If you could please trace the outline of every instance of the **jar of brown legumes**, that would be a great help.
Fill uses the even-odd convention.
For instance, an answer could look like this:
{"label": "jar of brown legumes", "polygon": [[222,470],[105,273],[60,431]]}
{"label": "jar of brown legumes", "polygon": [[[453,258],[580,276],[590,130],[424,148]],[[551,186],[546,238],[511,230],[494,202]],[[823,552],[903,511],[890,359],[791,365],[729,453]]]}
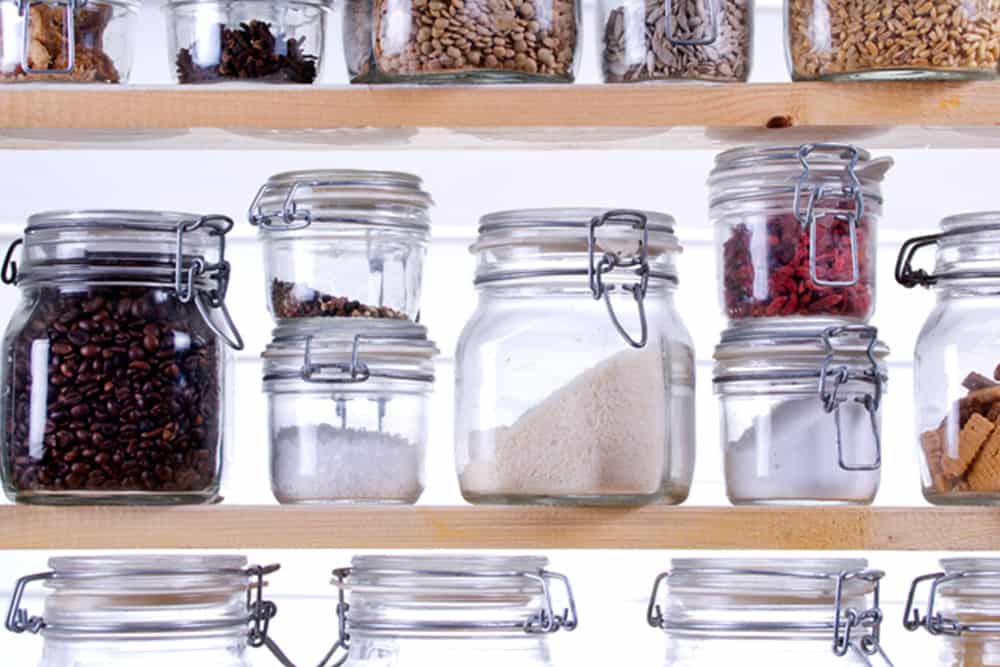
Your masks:
{"label": "jar of brown legumes", "polygon": [[[5,493],[14,501],[34,503],[104,503],[171,504],[209,502],[218,499],[225,418],[226,346],[241,350],[243,343],[224,305],[231,267],[225,257],[225,236],[233,225],[227,217],[139,211],[46,212],[30,217],[23,237],[8,248],[1,279],[21,288],[22,299],[9,324],[3,341],[0,470]],[[20,263],[14,260],[15,249],[23,244]]]}
{"label": "jar of brown legumes", "polygon": [[580,43],[581,5],[579,0],[514,0],[507,2],[492,0],[415,0],[408,2],[393,0],[348,0],[344,17],[344,47],[351,83],[445,83],[457,81],[468,83],[571,82],[575,79]]}

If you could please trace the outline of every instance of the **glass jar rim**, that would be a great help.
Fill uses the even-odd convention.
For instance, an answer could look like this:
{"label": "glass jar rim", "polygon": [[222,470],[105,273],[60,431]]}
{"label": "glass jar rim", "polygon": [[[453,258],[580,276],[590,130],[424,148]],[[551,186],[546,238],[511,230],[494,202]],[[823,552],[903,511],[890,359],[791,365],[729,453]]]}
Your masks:
{"label": "glass jar rim", "polygon": [[[521,240],[537,242],[546,240],[559,241],[581,236],[585,241],[587,236],[578,232],[588,230],[593,220],[614,211],[642,214],[646,219],[646,229],[650,237],[650,250],[656,248],[661,252],[681,249],[675,234],[675,219],[669,214],[641,209],[624,209],[589,207],[552,207],[548,208],[514,209],[490,213],[480,218],[477,241],[469,249],[474,253],[486,247],[502,246]],[[630,240],[635,238],[635,229],[627,219],[609,219],[601,226],[600,237],[619,240]]]}
{"label": "glass jar rim", "polygon": [[[819,358],[825,357],[829,351],[824,339],[827,332],[843,327],[817,327],[812,322],[790,323],[786,325],[765,327],[739,326],[728,328],[722,333],[720,342],[716,347],[713,359],[717,361],[725,361],[747,359],[779,359],[784,356],[804,356],[815,355]],[[877,329],[871,327],[876,337],[873,344],[861,333],[848,330],[841,335],[834,335],[829,338],[834,354],[838,357],[865,356],[870,346],[876,359],[883,360],[890,352],[888,345],[877,337]]]}

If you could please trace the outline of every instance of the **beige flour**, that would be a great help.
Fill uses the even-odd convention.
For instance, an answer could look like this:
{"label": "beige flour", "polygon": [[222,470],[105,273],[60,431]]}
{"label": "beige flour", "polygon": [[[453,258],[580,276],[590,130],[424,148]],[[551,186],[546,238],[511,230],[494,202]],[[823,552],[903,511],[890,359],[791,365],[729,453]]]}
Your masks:
{"label": "beige flour", "polygon": [[641,350],[627,349],[587,370],[522,415],[512,426],[472,432],[469,437],[469,462],[460,475],[465,494],[481,496],[553,496],[648,495],[658,492],[664,484],[666,451],[668,447],[668,401],[664,370],[664,360],[658,346],[648,345]]}

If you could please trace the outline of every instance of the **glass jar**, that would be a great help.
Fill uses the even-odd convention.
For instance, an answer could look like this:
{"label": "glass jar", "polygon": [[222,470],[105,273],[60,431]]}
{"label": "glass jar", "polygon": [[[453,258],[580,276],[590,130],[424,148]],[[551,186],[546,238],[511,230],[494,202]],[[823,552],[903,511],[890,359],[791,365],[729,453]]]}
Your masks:
{"label": "glass jar", "polygon": [[633,0],[602,0],[603,29],[601,46],[603,75],[606,83],[637,82],[659,80],[696,80],[726,82],[744,82],[748,80],[752,65],[753,0]]}
{"label": "glass jar", "polygon": [[[913,632],[923,627],[932,635],[939,638],[940,648],[937,664],[943,667],[1000,667],[1000,558],[954,558],[940,560],[941,571],[916,578],[911,587],[904,614],[904,627]],[[925,583],[930,584],[925,613],[921,614],[917,598],[919,587]]]}
{"label": "glass jar", "polygon": [[625,210],[545,209],[496,213],[482,218],[477,242],[470,248],[477,257],[478,307],[460,336],[456,358],[456,460],[463,497],[474,503],[636,504],[661,500],[678,504],[687,497],[694,467],[694,357],[691,339],[672,300],[677,283],[676,256],[681,250],[673,231],[673,219],[665,214]]}
{"label": "glass jar", "polygon": [[483,667],[548,667],[551,663],[547,636],[560,630],[571,631],[577,627],[576,605],[567,577],[547,571],[547,558],[524,556],[355,556],[351,567],[334,571],[334,584],[338,589],[339,639],[329,657],[340,654],[344,667],[421,667],[440,663],[445,655],[449,664]]}
{"label": "glass jar", "polygon": [[41,213],[28,219],[20,264],[12,259],[21,239],[10,245],[3,266],[2,281],[20,286],[22,298],[7,327],[0,366],[3,427],[0,431],[0,475],[7,497],[23,503],[177,503],[210,502],[218,499],[226,418],[227,345],[240,350],[243,344],[224,304],[231,269],[225,255],[225,236],[234,224],[226,217],[143,211],[84,211]]}
{"label": "glass jar", "polygon": [[[277,565],[248,567],[246,558],[239,556],[207,555],[134,555],[51,558],[48,572],[30,575],[17,580],[5,627],[13,633],[40,633],[44,640],[40,667],[171,667],[185,663],[203,667],[251,667],[246,648],[270,644],[267,634],[269,622],[277,614],[275,604],[262,598],[265,576],[279,569]],[[34,616],[21,606],[26,587],[39,581],[48,589],[43,616]]]}
{"label": "glass jar", "polygon": [[890,3],[872,3],[865,0],[785,0],[786,52],[793,80],[977,79],[995,78],[1000,60],[1000,4],[993,0],[950,0],[929,4],[921,0],[896,0]]}
{"label": "glass jar", "polygon": [[224,2],[217,0],[166,0],[163,6],[167,27],[168,55],[176,82],[183,84],[235,81],[251,81],[257,83],[310,84],[317,79],[323,59],[325,34],[330,6],[328,0],[235,0]]}
{"label": "glass jar", "polygon": [[879,642],[882,617],[879,589],[884,572],[869,569],[864,559],[793,560],[789,559],[746,560],[674,559],[670,571],[657,576],[647,611],[648,624],[665,632],[668,640],[666,665],[673,667],[696,667],[731,664],[738,655],[740,664],[774,667],[800,667],[806,664],[818,667],[891,665]]}
{"label": "glass jar", "polygon": [[522,0],[506,3],[478,0],[451,3],[440,0],[347,0],[344,18],[345,57],[352,83],[516,83],[520,82],[571,83],[575,78],[581,41],[580,36],[582,11],[580,0]]}
{"label": "glass jar", "polygon": [[874,311],[875,298],[876,224],[882,210],[881,181],[893,162],[888,158],[872,159],[868,153],[850,145],[808,144],[799,146],[746,147],[718,154],[709,180],[711,217],[715,228],[721,304],[730,324],[757,323],[793,318],[813,320],[817,325],[867,322]]}
{"label": "glass jar", "polygon": [[882,453],[881,440],[881,403],[887,380],[886,363],[887,347],[877,339],[877,328],[855,325],[818,330],[786,328],[761,330],[744,328],[726,330],[715,353],[714,387],[721,404],[721,438],[723,443],[727,494],[733,504],[793,504],[798,503],[871,504],[879,488]]}
{"label": "glass jar", "polygon": [[271,483],[274,496],[282,503],[370,502],[387,503],[415,503],[424,490],[424,463],[428,430],[428,404],[434,381],[433,357],[439,352],[428,338],[424,327],[407,322],[376,320],[348,320],[331,329],[327,322],[293,321],[278,327],[264,354],[264,390],[268,397]]}
{"label": "glass jar", "polygon": [[423,265],[430,236],[430,195],[421,189],[421,178],[406,173],[341,170],[316,170],[280,173],[271,177],[258,193],[249,211],[249,221],[256,226],[264,251],[264,269],[269,310],[276,320],[318,317],[358,317],[417,320],[419,316]]}
{"label": "glass jar", "polygon": [[128,81],[132,66],[134,39],[138,28],[139,0],[1,0],[0,5],[0,83],[27,82],[123,83]]}
{"label": "glass jar", "polygon": [[[1000,502],[1000,389],[999,379],[1000,345],[996,337],[1000,300],[1000,212],[983,212],[952,216],[941,221],[941,233],[911,239],[902,246],[896,268],[896,281],[907,287],[920,285],[933,288],[937,300],[921,331],[916,344],[914,393],[922,468],[923,496],[934,504],[992,504]],[[936,262],[932,272],[912,268],[915,254],[926,246],[936,246]]]}

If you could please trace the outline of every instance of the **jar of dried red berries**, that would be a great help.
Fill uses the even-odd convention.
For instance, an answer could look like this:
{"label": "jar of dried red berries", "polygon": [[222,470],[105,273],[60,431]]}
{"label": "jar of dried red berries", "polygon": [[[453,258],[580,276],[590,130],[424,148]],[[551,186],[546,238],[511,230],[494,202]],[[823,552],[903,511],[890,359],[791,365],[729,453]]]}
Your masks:
{"label": "jar of dried red berries", "polygon": [[248,213],[250,223],[258,227],[258,237],[264,249],[264,269],[269,310],[276,320],[321,317],[357,317],[418,320],[419,315],[423,264],[430,235],[429,207],[433,204],[419,177],[407,173],[346,170],[314,170],[274,174],[260,189]]}
{"label": "jar of dried red berries", "polygon": [[818,325],[867,322],[874,312],[875,292],[876,226],[882,211],[881,181],[893,162],[890,158],[872,158],[866,151],[850,145],[808,144],[800,146],[746,147],[719,154],[710,177],[710,213],[715,227],[722,309],[732,325],[758,324],[777,319],[806,318]]}
{"label": "jar of dried red berries", "polygon": [[[0,357],[0,480],[8,497],[19,502],[60,504],[91,503],[171,504],[209,502],[218,499],[226,418],[227,346],[240,349],[243,344],[224,304],[231,269],[225,255],[225,236],[234,224],[226,217],[140,211],[49,212],[30,217],[22,239],[9,246],[0,278],[21,288],[22,299],[7,328]],[[13,261],[16,249],[23,244],[20,262]]]}

